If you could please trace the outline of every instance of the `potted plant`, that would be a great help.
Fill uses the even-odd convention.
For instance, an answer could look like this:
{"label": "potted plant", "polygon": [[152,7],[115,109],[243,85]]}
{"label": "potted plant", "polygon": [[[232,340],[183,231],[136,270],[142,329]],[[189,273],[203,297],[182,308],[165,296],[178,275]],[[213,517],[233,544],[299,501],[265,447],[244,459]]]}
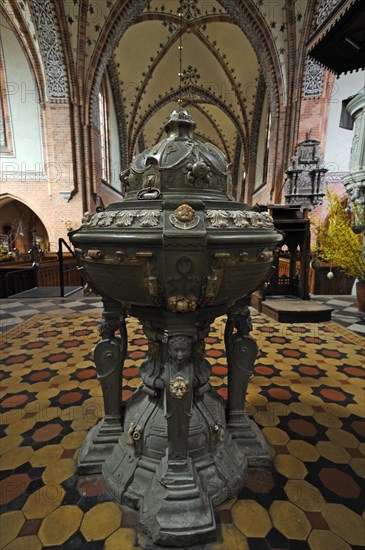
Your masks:
{"label": "potted plant", "polygon": [[364,243],[364,229],[365,225],[364,212],[363,208],[358,204],[353,204],[352,209],[356,214],[356,223],[353,225],[353,217],[350,210],[341,201],[338,195],[327,191],[327,195],[329,202],[329,210],[328,223],[317,224],[315,228],[317,235],[315,250],[315,254],[319,259],[337,267],[346,274],[354,276],[357,280],[356,287],[357,305],[360,312],[365,312],[365,266]]}

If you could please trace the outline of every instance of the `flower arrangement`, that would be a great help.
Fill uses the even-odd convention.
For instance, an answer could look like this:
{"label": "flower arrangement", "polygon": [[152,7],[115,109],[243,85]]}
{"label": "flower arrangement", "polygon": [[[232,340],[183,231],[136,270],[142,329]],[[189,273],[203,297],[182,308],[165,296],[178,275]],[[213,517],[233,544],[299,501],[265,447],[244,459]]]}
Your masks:
{"label": "flower arrangement", "polygon": [[0,262],[3,262],[9,260],[9,253],[8,249],[1,244],[0,245]]}
{"label": "flower arrangement", "polygon": [[[364,233],[358,233],[358,225],[353,226],[350,212],[341,201],[338,195],[327,191],[329,203],[329,221],[327,225],[323,224],[319,224],[315,226],[316,236],[316,244],[313,250],[318,258],[338,267],[345,273],[357,278],[359,282],[365,283]],[[359,215],[364,216],[363,210],[359,210],[359,206],[355,204],[354,208],[358,210],[355,217],[359,220]]]}

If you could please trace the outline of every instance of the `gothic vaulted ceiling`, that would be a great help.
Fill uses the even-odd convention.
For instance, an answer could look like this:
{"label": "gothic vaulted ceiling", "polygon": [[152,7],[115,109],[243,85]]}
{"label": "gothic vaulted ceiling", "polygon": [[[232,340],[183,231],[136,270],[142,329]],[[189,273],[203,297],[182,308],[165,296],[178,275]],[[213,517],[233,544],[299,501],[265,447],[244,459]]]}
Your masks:
{"label": "gothic vaulted ceiling", "polygon": [[[209,140],[225,151],[230,162],[242,159],[247,163],[255,145],[267,88],[273,106],[272,91],[268,85],[268,66],[264,66],[260,54],[263,47],[258,40],[257,28],[247,26],[246,32],[244,10],[249,9],[270,45],[271,69],[275,63],[276,78],[280,85],[280,102],[285,104],[290,90],[289,75],[298,54],[302,50],[317,0],[220,0],[154,0],[142,2],[138,0],[132,6],[143,6],[134,15],[133,24],[129,25],[109,52],[107,68],[121,121],[122,155],[127,162],[139,149],[152,145],[160,138],[162,129],[171,110],[177,106],[177,101],[188,107],[197,124],[197,136],[204,140]],[[83,75],[85,83],[93,69],[92,65],[106,35],[112,34],[113,17],[120,5],[128,3],[120,0],[65,0],[54,4],[52,9],[58,18],[57,29],[63,37],[63,48],[67,50],[68,62],[74,65],[75,75]],[[38,14],[38,27],[42,25],[42,17],[47,17],[46,7],[53,4],[48,0],[2,0],[15,25],[24,33],[26,26],[33,38],[35,51],[39,51],[39,44],[48,38],[36,32],[33,25],[34,13]]]}

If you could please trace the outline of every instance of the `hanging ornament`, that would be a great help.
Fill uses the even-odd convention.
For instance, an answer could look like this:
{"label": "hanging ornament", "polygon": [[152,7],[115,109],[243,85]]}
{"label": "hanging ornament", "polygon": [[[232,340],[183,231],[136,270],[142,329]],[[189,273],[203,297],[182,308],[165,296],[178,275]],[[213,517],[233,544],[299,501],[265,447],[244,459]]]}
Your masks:
{"label": "hanging ornament", "polygon": [[332,280],[334,278],[334,274],[332,270],[332,266],[330,266],[330,270],[327,274],[327,278],[330,280]]}

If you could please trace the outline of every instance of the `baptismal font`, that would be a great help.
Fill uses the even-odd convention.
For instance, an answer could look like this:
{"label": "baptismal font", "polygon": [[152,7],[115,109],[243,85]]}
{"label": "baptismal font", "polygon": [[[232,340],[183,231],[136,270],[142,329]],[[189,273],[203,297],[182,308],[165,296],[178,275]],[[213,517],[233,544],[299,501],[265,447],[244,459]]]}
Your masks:
{"label": "baptismal font", "polygon": [[[263,468],[270,465],[268,446],[258,427],[245,411],[245,398],[257,351],[256,341],[250,336],[251,324],[249,305],[250,294],[264,282],[283,236],[274,228],[272,218],[232,199],[230,170],[223,153],[213,145],[196,140],[193,136],[195,124],[186,110],[180,109],[172,112],[165,127],[168,137],[137,156],[122,176],[126,192],[125,200],[93,213],[85,212],[81,228],[70,233],[84,278],[88,285],[102,296],[104,308],[99,327],[101,339],[94,349],[94,359],[103,391],[105,415],[90,431],[83,444],[79,459],[79,473],[102,473],[109,491],[116,501],[139,509],[141,529],[154,544],[164,546],[188,546],[210,540],[215,532],[214,508],[242,490],[248,467]],[[142,383],[127,402],[122,402],[121,395],[124,362],[128,345],[126,321],[127,316],[137,317],[148,340],[147,357],[141,368]],[[226,403],[209,384],[211,369],[205,354],[205,339],[215,318],[225,314],[227,319],[224,337],[228,370],[228,395]]]}

